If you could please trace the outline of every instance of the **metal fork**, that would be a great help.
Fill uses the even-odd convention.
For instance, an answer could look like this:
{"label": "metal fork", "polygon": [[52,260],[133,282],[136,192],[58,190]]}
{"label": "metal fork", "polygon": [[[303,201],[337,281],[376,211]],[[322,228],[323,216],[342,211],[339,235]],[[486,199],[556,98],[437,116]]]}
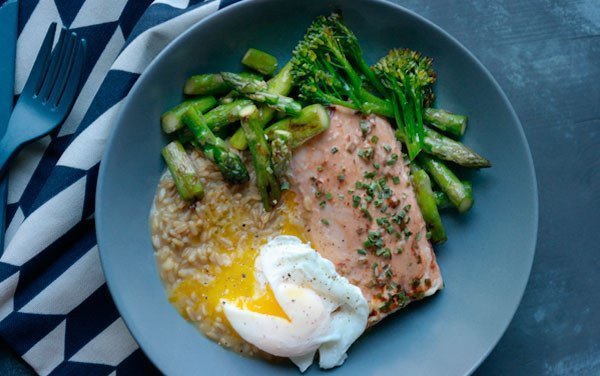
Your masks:
{"label": "metal fork", "polygon": [[80,90],[86,51],[86,41],[77,37],[77,35],[62,28],[56,47],[52,51],[52,46],[56,29],[56,23],[52,23],[48,30],[24,88],[10,118],[5,135],[0,141],[0,178],[6,172],[8,163],[13,155],[28,142],[36,140],[48,134],[61,124],[69,113]]}

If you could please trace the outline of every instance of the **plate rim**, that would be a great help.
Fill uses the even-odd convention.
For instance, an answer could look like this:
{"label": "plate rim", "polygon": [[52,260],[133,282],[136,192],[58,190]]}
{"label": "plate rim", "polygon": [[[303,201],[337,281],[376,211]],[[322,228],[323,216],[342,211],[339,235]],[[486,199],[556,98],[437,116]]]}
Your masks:
{"label": "plate rim", "polygon": [[[531,192],[534,218],[532,244],[533,249],[528,258],[527,277],[521,285],[518,300],[508,319],[494,341],[491,341],[488,347],[467,371],[467,375],[471,374],[482,364],[505,334],[517,311],[520,306],[529,281],[537,247],[539,224],[539,199],[537,177],[529,143],[521,122],[505,92],[491,73],[486,67],[474,54],[452,35],[430,20],[410,9],[389,0],[354,0],[359,2],[392,8],[418,20],[442,35],[456,45],[472,62],[478,66],[499,94],[503,104],[506,106],[513,121],[518,125],[517,130],[524,144],[528,172],[532,179],[533,184]],[[109,154],[116,136],[115,136],[124,116],[124,110],[132,100],[131,93],[135,92],[149,73],[154,70],[159,61],[172,52],[181,41],[189,37],[205,24],[228,13],[235,11],[239,8],[250,7],[262,0],[242,0],[216,11],[195,23],[167,44],[157,56],[148,64],[129,91],[119,110],[108,138],[101,159],[96,186],[95,202],[95,217],[102,217],[103,210],[100,201],[105,184],[105,172],[106,168],[105,157]],[[120,316],[131,334],[140,348],[150,361],[164,374],[167,367],[146,345],[139,341],[140,333],[130,325],[131,318],[123,314],[125,303],[118,294],[118,286],[113,285],[111,268],[103,250],[105,246],[101,234],[105,232],[102,221],[95,219],[95,230],[102,269],[111,296]],[[271,0],[277,2],[283,0]]]}

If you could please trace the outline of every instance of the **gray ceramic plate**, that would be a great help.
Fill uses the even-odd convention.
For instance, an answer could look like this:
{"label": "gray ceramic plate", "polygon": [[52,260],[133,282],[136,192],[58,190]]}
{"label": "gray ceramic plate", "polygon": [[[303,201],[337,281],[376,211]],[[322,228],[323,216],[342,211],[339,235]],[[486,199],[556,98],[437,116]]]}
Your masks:
{"label": "gray ceramic plate", "polygon": [[[347,22],[359,37],[369,61],[373,61],[391,47],[408,46],[433,57],[439,78],[437,85],[438,106],[469,115],[470,123],[464,142],[491,159],[494,168],[470,174],[475,190],[476,204],[466,216],[444,216],[449,242],[436,250],[446,285],[445,290],[392,316],[359,339],[352,347],[345,365],[335,370],[336,374],[353,374],[460,375],[473,371],[498,341],[514,314],[526,285],[535,249],[538,213],[535,175],[527,143],[517,117],[499,86],[483,66],[464,47],[438,27],[417,15],[387,2],[328,0],[289,1],[264,0],[238,3],[197,24],[168,46],[139,79],[130,94],[112,133],[101,167],[97,193],[96,223],[102,261],[109,287],[120,313],[144,351],[163,372],[170,375],[188,375],[205,373],[257,375],[270,371],[297,374],[297,369],[290,365],[273,365],[261,360],[243,358],[216,345],[185,321],[168,302],[156,268],[149,233],[148,217],[155,189],[164,166],[159,151],[166,141],[159,129],[160,113],[182,100],[181,89],[186,77],[194,73],[239,69],[239,58],[248,47],[253,46],[272,52],[282,61],[289,59],[292,49],[314,17],[340,7]],[[308,373],[320,372],[314,365]]]}

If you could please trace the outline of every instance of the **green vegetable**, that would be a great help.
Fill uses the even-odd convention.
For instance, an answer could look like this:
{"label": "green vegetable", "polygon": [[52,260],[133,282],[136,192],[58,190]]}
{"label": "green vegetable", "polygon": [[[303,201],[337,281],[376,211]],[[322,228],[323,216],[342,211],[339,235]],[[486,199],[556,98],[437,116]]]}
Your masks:
{"label": "green vegetable", "polygon": [[431,182],[429,177],[425,171],[412,164],[413,173],[412,174],[412,180],[415,191],[417,202],[425,220],[428,225],[431,236],[431,240],[436,243],[443,243],[447,239],[436,203],[436,199],[431,187]]}
{"label": "green vegetable", "polygon": [[[291,75],[291,71],[292,67],[291,63],[287,63],[274,77],[267,82],[267,92],[282,95],[287,95],[291,90],[293,83],[293,79]],[[239,150],[244,150],[248,146],[244,131],[239,129],[230,139],[230,144],[235,148]],[[276,112],[271,108],[261,106],[258,121],[263,128],[270,122]]]}
{"label": "green vegetable", "polygon": [[265,81],[246,78],[235,73],[223,72],[221,75],[225,81],[230,85],[232,89],[244,95],[253,101],[263,103],[276,110],[284,112],[291,116],[295,116],[299,115],[302,108],[301,104],[289,97],[268,92],[268,85]]}
{"label": "green vegetable", "polygon": [[[435,201],[436,199],[436,204],[440,210],[446,209],[452,207],[454,207],[453,206],[448,197],[444,192],[438,191],[434,191]],[[472,186],[471,182],[467,181],[462,182],[468,195],[472,195]]]}
{"label": "green vegetable", "polygon": [[365,89],[362,76],[375,87],[381,87],[381,83],[374,77],[365,61],[355,36],[343,23],[339,14],[335,13],[328,17],[318,17],[309,27],[304,37],[293,50],[292,66],[292,74],[294,81],[298,83],[301,97],[309,102],[340,105],[359,110],[365,113],[373,113],[375,109],[389,106],[386,101],[374,95]]}
{"label": "green vegetable", "polygon": [[468,211],[473,204],[473,198],[472,191],[466,188],[465,186],[451,170],[440,161],[424,155],[419,158],[419,162],[434,180],[439,187],[448,197],[451,203],[462,213]]}
{"label": "green vegetable", "polygon": [[257,186],[261,195],[263,205],[266,211],[271,211],[275,205],[280,201],[281,194],[280,182],[275,175],[271,160],[271,150],[266,140],[260,116],[256,107],[253,105],[251,110],[245,111],[244,115],[241,120],[241,125],[246,137],[252,158],[256,176]]}
{"label": "green vegetable", "polygon": [[217,100],[211,96],[204,97],[187,100],[166,112],[161,117],[161,123],[163,131],[168,134],[182,128],[183,124],[181,120],[182,115],[189,109],[193,108],[203,113],[213,108],[217,105]]}
{"label": "green vegetable", "polygon": [[404,49],[394,49],[376,63],[373,68],[376,75],[380,78],[382,83],[390,91],[389,95],[397,125],[406,136],[405,141],[411,161],[415,158],[423,147],[424,129],[422,115],[424,98],[427,92],[436,79],[435,74],[431,68],[432,60],[415,51]]}
{"label": "green vegetable", "polygon": [[276,70],[278,65],[277,59],[273,56],[267,53],[257,49],[250,48],[245,54],[242,59],[242,64],[265,75],[269,75],[273,74]]}
{"label": "green vegetable", "polygon": [[271,148],[273,169],[276,176],[282,178],[287,170],[292,156],[292,149],[301,145],[311,138],[328,129],[330,121],[328,111],[322,105],[314,104],[304,108],[298,117],[283,119],[268,127],[265,132]]}
{"label": "green vegetable", "polygon": [[288,135],[290,146],[292,149],[301,145],[313,137],[321,133],[329,128],[330,122],[329,114],[326,108],[319,104],[315,104],[304,107],[299,116],[286,118],[279,121],[268,127],[265,132],[269,140],[275,139],[280,132],[286,132]]}
{"label": "green vegetable", "polygon": [[205,119],[208,126],[214,133],[218,133],[222,131],[230,124],[239,121],[241,117],[241,114],[245,108],[253,105],[251,101],[247,99],[239,99],[227,104],[221,104],[205,114]]}
{"label": "green vegetable", "polygon": [[429,154],[441,159],[455,163],[464,167],[475,168],[484,168],[491,167],[491,162],[460,142],[453,140],[429,128],[425,127],[424,150]]}
{"label": "green vegetable", "polygon": [[[462,144],[437,133],[423,125],[422,113],[424,106],[430,105],[433,100],[431,86],[435,79],[435,74],[430,68],[431,60],[411,50],[392,50],[368,76],[364,71],[364,59],[357,45],[356,38],[343,24],[340,16],[335,13],[328,17],[318,17],[309,27],[304,37],[294,49],[292,61],[292,76],[299,86],[300,96],[308,102],[345,106],[366,113],[372,113],[396,119],[399,129],[397,133],[406,145],[410,156],[414,157],[421,149],[437,157],[469,167],[489,167],[490,162]],[[378,86],[388,86],[382,90],[376,91],[387,93],[391,100],[383,99],[366,90],[367,86],[376,88],[373,78],[376,72],[375,78],[380,79]]]}
{"label": "green vegetable", "polygon": [[249,179],[249,175],[241,159],[237,154],[230,150],[225,141],[214,135],[207,125],[203,115],[195,109],[191,108],[183,116],[183,120],[193,134],[199,148],[203,151],[205,156],[210,160],[214,162],[221,172],[226,181],[236,184],[246,183]]}
{"label": "green vegetable", "polygon": [[426,108],[423,114],[424,121],[438,129],[459,138],[463,136],[467,125],[467,117],[463,115],[451,113],[451,112],[441,109]]}
{"label": "green vegetable", "polygon": [[162,149],[162,154],[180,195],[185,200],[190,201],[196,199],[201,199],[204,195],[204,190],[201,182],[195,170],[193,163],[185,151],[182,145],[178,141],[173,141]]}
{"label": "green vegetable", "polygon": [[291,137],[292,137],[290,132],[283,130],[277,130],[271,134],[270,140],[271,156],[272,165],[274,174],[279,178],[283,178],[287,170],[292,157]]}
{"label": "green vegetable", "polygon": [[[229,90],[229,86],[218,73],[211,73],[207,74],[204,74],[192,76],[187,79],[184,85],[184,94],[189,95],[218,95],[227,93]],[[238,73],[244,77],[256,79],[262,79],[261,75],[249,72]]]}
{"label": "green vegetable", "polygon": [[453,206],[448,197],[444,192],[438,191],[434,191],[435,201],[436,199],[436,204],[439,210],[447,209],[448,208]]}
{"label": "green vegetable", "polygon": [[[482,168],[491,167],[490,161],[475,152],[460,142],[453,140],[425,126],[424,131],[425,135],[423,148],[425,152],[437,158],[455,163],[464,167],[475,168]],[[404,142],[406,136],[398,129],[395,136],[400,140]]]}

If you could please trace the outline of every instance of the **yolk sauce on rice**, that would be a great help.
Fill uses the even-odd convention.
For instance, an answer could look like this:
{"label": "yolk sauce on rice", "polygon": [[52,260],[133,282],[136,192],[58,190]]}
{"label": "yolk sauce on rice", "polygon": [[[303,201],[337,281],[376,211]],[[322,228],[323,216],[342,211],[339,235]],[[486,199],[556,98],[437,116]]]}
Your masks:
{"label": "yolk sauce on rice", "polygon": [[[229,224],[223,228],[221,236],[235,244],[243,235],[247,235],[244,249],[236,251],[228,266],[207,265],[204,272],[212,277],[212,282],[203,282],[188,276],[171,291],[169,299],[179,310],[184,317],[189,319],[185,308],[190,301],[194,301],[196,305],[204,304],[206,314],[204,319],[214,323],[218,318],[231,329],[220,306],[222,300],[234,301],[238,306],[255,312],[289,319],[278,303],[270,286],[260,289],[257,283],[254,271],[255,267],[255,261],[259,253],[259,248],[255,244],[253,234],[242,234],[246,231],[243,225],[244,214],[235,209]],[[304,227],[293,220],[296,206],[294,199],[295,193],[286,190],[280,210],[283,215],[280,231],[272,236],[281,235],[294,235],[306,243],[307,239]],[[228,249],[219,249],[218,253],[227,253]],[[267,239],[260,239],[260,245],[266,243]],[[195,306],[194,311],[199,307]]]}

